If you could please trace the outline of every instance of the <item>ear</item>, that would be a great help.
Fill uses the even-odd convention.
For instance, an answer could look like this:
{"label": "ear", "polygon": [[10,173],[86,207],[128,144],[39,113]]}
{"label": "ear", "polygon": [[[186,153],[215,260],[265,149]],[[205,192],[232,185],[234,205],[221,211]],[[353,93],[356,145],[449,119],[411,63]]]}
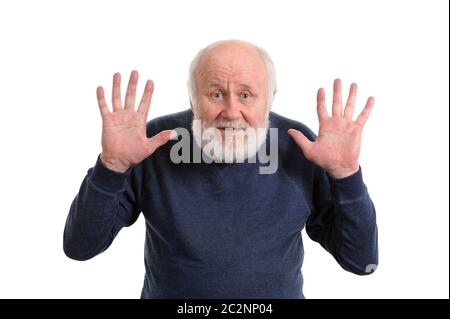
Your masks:
{"label": "ear", "polygon": [[273,105],[273,102],[275,98],[275,95],[277,92],[275,89],[272,94],[273,94],[272,96],[272,100],[269,106],[270,107],[269,110],[266,111],[270,112]]}

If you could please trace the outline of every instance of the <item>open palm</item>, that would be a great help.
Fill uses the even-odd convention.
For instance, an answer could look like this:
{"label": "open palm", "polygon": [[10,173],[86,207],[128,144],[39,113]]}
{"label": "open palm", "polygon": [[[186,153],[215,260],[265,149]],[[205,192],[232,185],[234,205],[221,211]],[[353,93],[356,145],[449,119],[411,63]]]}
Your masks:
{"label": "open palm", "polygon": [[124,172],[130,167],[140,162],[153,153],[156,149],[164,144],[177,134],[173,131],[169,130],[163,131],[150,138],[146,137],[146,122],[154,86],[152,81],[148,80],[146,84],[142,98],[137,110],[134,109],[138,74],[136,70],[131,73],[126,95],[124,108],[122,105],[120,83],[121,82],[119,73],[114,74],[113,81],[113,85],[112,102],[113,112],[110,111],[106,103],[104,95],[104,91],[102,87],[97,87],[97,97],[103,123],[102,130],[102,148],[101,159],[105,166],[117,172]]}
{"label": "open palm", "polygon": [[333,89],[333,95],[332,116],[330,117],[327,111],[325,103],[325,93],[323,88],[320,88],[317,94],[317,110],[319,121],[319,132],[316,141],[312,142],[307,139],[301,132],[293,129],[289,130],[289,133],[304,153],[305,157],[324,169],[330,174],[337,178],[343,178],[353,174],[359,169],[359,164],[358,159],[360,154],[362,130],[368,118],[374,102],[373,97],[369,97],[364,108],[355,121],[353,121],[354,106],[356,96],[357,86],[354,82],[350,87],[350,91],[345,108],[343,111],[341,88],[341,80],[335,79]]}

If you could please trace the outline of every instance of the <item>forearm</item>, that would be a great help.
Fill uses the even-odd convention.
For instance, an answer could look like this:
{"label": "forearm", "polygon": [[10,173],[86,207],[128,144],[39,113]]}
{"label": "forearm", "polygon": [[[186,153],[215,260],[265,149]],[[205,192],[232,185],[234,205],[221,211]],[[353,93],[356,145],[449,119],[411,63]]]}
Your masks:
{"label": "forearm", "polygon": [[338,220],[334,234],[336,242],[336,258],[343,268],[358,274],[367,274],[374,269],[374,265],[378,264],[378,255],[376,214],[374,205],[363,182],[360,168],[356,173],[343,179],[334,179],[331,185],[331,190],[334,206],[334,212]]}
{"label": "forearm", "polygon": [[359,169],[355,174],[343,179],[336,179],[319,170],[317,183],[321,186],[316,190],[316,209],[309,219],[306,228],[309,236],[320,244],[331,253],[342,267],[347,270],[360,275],[369,274],[378,262],[377,227],[376,222],[375,209],[362,179],[362,174]]}
{"label": "forearm", "polygon": [[121,205],[120,197],[124,190],[125,184],[126,174],[121,174],[110,171],[98,161],[94,169],[90,169],[81,186],[79,192],[73,201],[67,219],[64,232],[64,251],[68,257],[78,260],[86,260],[92,258],[106,249],[111,243],[122,226],[118,221],[117,215],[121,213],[120,210],[131,208],[126,205]]}

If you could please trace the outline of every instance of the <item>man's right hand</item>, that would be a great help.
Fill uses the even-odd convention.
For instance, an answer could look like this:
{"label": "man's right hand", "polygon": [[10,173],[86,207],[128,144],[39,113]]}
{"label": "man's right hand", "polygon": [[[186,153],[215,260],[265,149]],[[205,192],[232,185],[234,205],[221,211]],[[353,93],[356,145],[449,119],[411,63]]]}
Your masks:
{"label": "man's right hand", "polygon": [[134,109],[135,103],[136,90],[138,79],[138,71],[132,71],[127,89],[124,106],[122,104],[120,84],[121,80],[120,73],[114,74],[113,79],[112,105],[113,111],[110,111],[105,100],[103,87],[97,87],[97,97],[103,123],[102,130],[102,152],[100,156],[101,161],[108,169],[122,173],[134,165],[140,162],[149,156],[158,148],[166,143],[172,138],[176,137],[176,132],[172,130],[168,130],[162,131],[148,139],[146,135],[146,126],[147,118],[154,86],[151,80],[147,80],[142,98],[137,110]]}

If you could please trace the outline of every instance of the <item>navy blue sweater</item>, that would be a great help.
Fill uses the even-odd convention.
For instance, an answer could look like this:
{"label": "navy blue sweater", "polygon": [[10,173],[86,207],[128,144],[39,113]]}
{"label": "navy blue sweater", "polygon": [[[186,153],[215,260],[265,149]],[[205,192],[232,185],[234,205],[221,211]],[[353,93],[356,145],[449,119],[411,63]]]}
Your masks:
{"label": "navy blue sweater", "polygon": [[[303,298],[301,269],[304,255],[301,232],[305,226],[309,236],[329,251],[344,269],[359,275],[368,274],[378,262],[377,231],[374,207],[363,181],[361,171],[343,179],[334,179],[313,163],[307,160],[287,132],[291,127],[300,130],[312,141],[316,136],[303,124],[285,118],[272,112],[270,116],[270,126],[278,128],[279,142],[279,164],[275,174],[259,174],[260,163],[219,164],[191,163],[174,164],[169,158],[170,148],[177,141],[170,141],[145,160],[122,174],[107,169],[99,160],[88,172],[71,206],[64,232],[64,251],[68,257],[78,260],[90,259],[108,248],[122,227],[132,225],[142,211],[146,224],[145,259],[145,276],[141,298]],[[147,124],[147,135],[151,136],[162,130],[183,127],[190,130],[193,115],[190,110],[154,119]]]}

